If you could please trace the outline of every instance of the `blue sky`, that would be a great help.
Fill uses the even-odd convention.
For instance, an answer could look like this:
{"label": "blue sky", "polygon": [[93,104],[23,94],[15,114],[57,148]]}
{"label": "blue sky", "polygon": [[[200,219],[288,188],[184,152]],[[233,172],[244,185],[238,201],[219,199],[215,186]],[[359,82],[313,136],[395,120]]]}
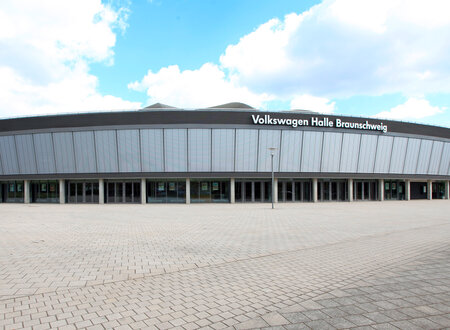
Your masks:
{"label": "blue sky", "polygon": [[82,0],[76,2],[52,0],[34,4],[24,0],[7,0],[0,5],[0,117],[8,117],[57,113],[137,109],[156,102],[187,108],[207,107],[233,101],[240,101],[260,109],[271,110],[307,109],[319,112],[384,118],[450,126],[450,3],[445,0],[420,1],[416,0],[381,0],[376,2],[360,0],[292,1],[246,0],[209,1],[201,0],[168,0],[116,1]]}

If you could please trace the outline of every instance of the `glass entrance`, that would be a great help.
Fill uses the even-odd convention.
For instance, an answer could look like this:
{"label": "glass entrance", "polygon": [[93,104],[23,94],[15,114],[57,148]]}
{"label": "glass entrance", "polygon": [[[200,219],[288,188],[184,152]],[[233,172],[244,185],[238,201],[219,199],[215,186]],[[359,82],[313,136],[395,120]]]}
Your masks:
{"label": "glass entrance", "polygon": [[31,181],[30,185],[31,189],[31,202],[36,203],[59,203],[59,181],[46,181],[40,180],[42,181]]}
{"label": "glass entrance", "polygon": [[105,194],[106,196],[105,201],[108,203],[141,203],[141,196],[140,181],[108,181],[104,183],[106,184]]}
{"label": "glass entrance", "polygon": [[24,202],[24,182],[22,181],[7,181],[5,182],[0,182],[0,203],[4,202],[5,203],[20,203]]}
{"label": "glass entrance", "polygon": [[389,180],[384,182],[384,199],[387,200],[404,200],[405,198],[405,182],[403,181],[393,180]]}
{"label": "glass entrance", "polygon": [[191,180],[190,186],[191,201],[192,203],[213,202],[222,203],[226,203],[230,202],[230,192],[229,194],[230,181],[226,180],[211,180],[207,179],[203,180],[196,180]]}
{"label": "glass entrance", "polygon": [[68,203],[99,203],[99,183],[96,181],[85,181],[87,182],[79,181],[66,181],[66,199]]}
{"label": "glass entrance", "polygon": [[444,199],[445,197],[445,183],[443,182],[433,182],[432,185],[432,199]]}
{"label": "glass entrance", "polygon": [[318,180],[318,201],[344,201],[348,200],[348,184],[347,180]]}
{"label": "glass entrance", "polygon": [[311,189],[312,185],[310,180],[280,180],[278,183],[278,202],[303,202],[303,201],[307,202],[311,201]]}
{"label": "glass entrance", "polygon": [[354,180],[353,185],[353,198],[355,201],[359,201],[372,200],[374,201],[378,199],[378,195],[377,191],[378,187],[378,183],[377,180]]}
{"label": "glass entrance", "polygon": [[235,202],[271,202],[271,181],[263,180],[235,180]]}

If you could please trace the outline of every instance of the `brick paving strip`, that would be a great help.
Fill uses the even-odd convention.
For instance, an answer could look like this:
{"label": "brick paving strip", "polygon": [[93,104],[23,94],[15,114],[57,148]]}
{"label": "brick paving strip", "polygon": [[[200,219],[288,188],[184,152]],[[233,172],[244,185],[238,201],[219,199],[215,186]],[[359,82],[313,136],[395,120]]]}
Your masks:
{"label": "brick paving strip", "polygon": [[[48,292],[36,293],[17,292],[16,296],[5,296],[0,301],[0,326],[5,329],[87,328],[92,329],[115,328],[186,329],[209,328],[214,329],[227,328],[246,329],[270,327],[277,328],[347,328],[351,327],[388,328],[450,328],[450,225],[445,215],[418,226],[407,226],[388,231],[375,231],[354,236],[343,229],[361,231],[357,224],[351,228],[342,227],[341,240],[334,240],[335,229],[327,231],[323,223],[317,225],[319,230],[326,230],[321,244],[312,244],[307,236],[298,234],[297,239],[286,236],[286,228],[292,232],[290,221],[278,237],[269,237],[275,241],[267,245],[268,249],[252,250],[252,246],[266,246],[250,239],[255,229],[247,230],[245,222],[241,228],[250,242],[241,254],[223,242],[219,246],[228,248],[227,255],[220,255],[209,263],[198,263],[195,268],[187,266],[167,269],[165,273],[145,274],[139,279],[112,277],[109,283],[105,280],[78,287],[48,287]],[[283,242],[284,236],[294,243],[303,239],[311,243],[294,245]],[[177,264],[177,258],[184,262],[186,258],[184,250],[180,255],[173,255],[173,264]],[[275,229],[284,221],[270,222],[270,229]],[[209,258],[203,245],[201,258]],[[2,278],[10,279],[2,266]],[[45,273],[42,267],[35,267],[38,272]],[[257,236],[266,238],[264,231]],[[220,231],[214,238],[220,237]],[[329,227],[334,225],[328,221]]]}

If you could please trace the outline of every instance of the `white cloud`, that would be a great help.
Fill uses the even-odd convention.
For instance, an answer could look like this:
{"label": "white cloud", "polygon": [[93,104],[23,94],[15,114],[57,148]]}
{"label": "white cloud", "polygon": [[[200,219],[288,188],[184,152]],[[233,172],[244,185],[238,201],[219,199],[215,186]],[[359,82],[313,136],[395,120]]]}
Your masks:
{"label": "white cloud", "polygon": [[328,98],[317,97],[304,94],[306,95],[302,95],[296,96],[292,99],[290,103],[291,109],[309,110],[322,113],[327,113],[329,114],[334,112],[335,108],[335,102],[331,102]]}
{"label": "white cloud", "polygon": [[156,74],[149,70],[146,76],[139,82],[130,83],[128,88],[139,91],[146,91],[149,98],[148,104],[160,102],[179,107],[195,108],[208,107],[235,101],[243,102],[255,107],[260,107],[264,101],[271,99],[269,95],[263,93],[259,94],[252,93],[245,87],[240,87],[231,79],[227,78],[224,72],[215,64],[207,63],[197,70],[187,70],[181,71],[177,65],[170,66],[160,69]]}
{"label": "white cloud", "polygon": [[99,94],[98,89],[98,78],[89,73],[89,64],[93,62],[102,62],[112,64],[116,39],[116,31],[124,30],[127,13],[125,8],[115,10],[97,0],[84,0],[73,3],[55,0],[45,0],[37,2],[21,0],[7,0],[0,3],[0,86],[0,116],[7,117],[19,115],[94,110],[133,108],[140,107],[139,103],[129,102],[113,96]]}
{"label": "white cloud", "polygon": [[420,119],[438,114],[443,112],[446,108],[444,107],[432,106],[427,99],[414,98],[410,98],[403,104],[394,107],[387,111],[384,111],[377,114],[373,117],[381,118],[399,120],[411,120]]}

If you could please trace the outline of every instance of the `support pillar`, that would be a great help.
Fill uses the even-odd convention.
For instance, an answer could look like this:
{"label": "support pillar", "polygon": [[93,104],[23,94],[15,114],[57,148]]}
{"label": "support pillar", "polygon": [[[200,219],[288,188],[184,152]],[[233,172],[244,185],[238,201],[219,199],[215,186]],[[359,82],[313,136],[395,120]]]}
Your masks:
{"label": "support pillar", "polygon": [[190,204],[191,203],[190,196],[190,178],[186,178],[186,204]]}
{"label": "support pillar", "polygon": [[231,178],[230,181],[230,203],[234,204],[235,202],[235,178]]}
{"label": "support pillar", "polygon": [[146,192],[146,179],[142,178],[141,181],[141,204],[146,204],[147,193]]}
{"label": "support pillar", "polygon": [[427,183],[427,198],[428,200],[432,200],[432,180],[428,180]]}
{"label": "support pillar", "polygon": [[317,178],[313,178],[312,181],[312,198],[313,202],[317,202],[318,200],[318,180]]}
{"label": "support pillar", "polygon": [[30,196],[31,191],[30,186],[30,181],[28,180],[24,180],[24,202],[25,204],[29,204],[31,199]]}
{"label": "support pillar", "polygon": [[274,188],[273,186],[274,192],[274,203],[278,203],[278,179],[276,178],[274,178]]}
{"label": "support pillar", "polygon": [[105,203],[104,196],[104,179],[99,179],[99,204],[103,204]]}
{"label": "support pillar", "polygon": [[384,179],[379,179],[378,182],[378,189],[379,201],[384,201]]}
{"label": "support pillar", "polygon": [[450,181],[445,181],[445,199],[449,199],[450,197]]}
{"label": "support pillar", "polygon": [[351,202],[353,201],[353,179],[348,179],[348,201]]}
{"label": "support pillar", "polygon": [[65,180],[61,179],[59,181],[59,202],[60,204],[64,204],[65,202]]}
{"label": "support pillar", "polygon": [[410,188],[410,180],[405,180],[405,200],[409,201],[411,199]]}

